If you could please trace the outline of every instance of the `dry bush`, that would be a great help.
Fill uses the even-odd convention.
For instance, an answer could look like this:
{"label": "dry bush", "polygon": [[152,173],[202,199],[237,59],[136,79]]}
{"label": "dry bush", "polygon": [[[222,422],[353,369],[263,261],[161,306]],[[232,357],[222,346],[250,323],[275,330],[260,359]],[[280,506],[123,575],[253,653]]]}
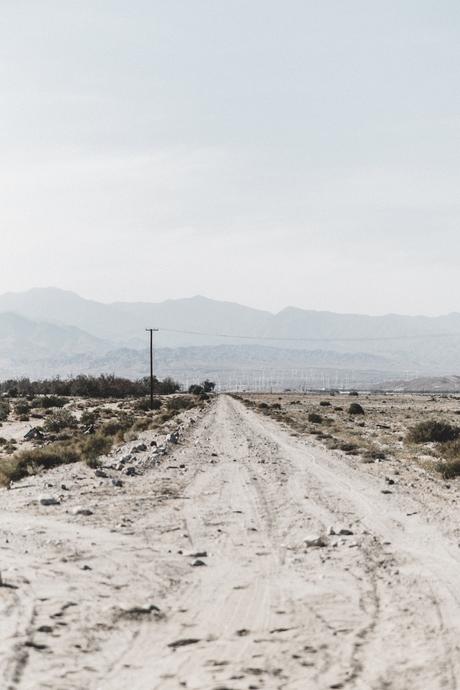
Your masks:
{"label": "dry bush", "polygon": [[44,423],[43,427],[46,432],[56,433],[66,429],[75,429],[78,425],[78,419],[67,410],[58,410],[47,417]]}
{"label": "dry bush", "polygon": [[460,458],[444,461],[440,460],[434,463],[433,468],[445,479],[450,479],[456,477],[460,475]]}
{"label": "dry bush", "polygon": [[44,447],[22,451],[11,458],[3,461],[0,465],[0,484],[5,485],[12,481],[16,481],[30,474],[34,474],[41,469],[49,469],[58,465],[77,462],[81,457],[79,451],[71,444],[56,443]]}
{"label": "dry bush", "polygon": [[160,398],[154,398],[152,405],[150,398],[146,397],[136,401],[134,408],[142,411],[157,410],[161,408],[162,402]]}
{"label": "dry bush", "polygon": [[308,414],[308,421],[315,424],[321,424],[323,420],[322,416],[316,413],[312,412]]}
{"label": "dry bush", "polygon": [[460,435],[460,428],[452,425],[446,422],[442,422],[434,420],[429,420],[419,423],[409,430],[407,437],[407,441],[411,443],[444,442],[456,440]]}
{"label": "dry bush", "polygon": [[177,396],[167,399],[167,409],[170,411],[174,411],[187,410],[192,408],[196,405],[196,401],[190,396]]}
{"label": "dry bush", "polygon": [[52,395],[47,396],[40,396],[35,398],[31,401],[30,406],[34,408],[42,408],[46,409],[55,408],[61,408],[65,406],[68,401],[66,398],[60,396]]}

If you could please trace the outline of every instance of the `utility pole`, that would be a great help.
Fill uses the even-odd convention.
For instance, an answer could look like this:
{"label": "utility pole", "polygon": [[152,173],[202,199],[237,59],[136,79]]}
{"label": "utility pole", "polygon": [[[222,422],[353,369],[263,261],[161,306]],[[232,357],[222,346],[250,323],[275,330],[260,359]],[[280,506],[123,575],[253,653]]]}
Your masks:
{"label": "utility pole", "polygon": [[157,328],[147,328],[146,331],[150,333],[150,406],[153,411],[154,387],[154,381],[153,358],[153,333],[160,330]]}

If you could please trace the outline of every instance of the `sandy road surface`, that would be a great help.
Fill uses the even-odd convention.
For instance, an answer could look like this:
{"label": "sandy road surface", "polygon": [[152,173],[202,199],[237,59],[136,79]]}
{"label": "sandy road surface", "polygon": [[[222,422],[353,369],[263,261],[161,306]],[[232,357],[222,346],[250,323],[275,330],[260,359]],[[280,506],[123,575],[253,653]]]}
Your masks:
{"label": "sandy road surface", "polygon": [[[88,468],[62,467],[46,475],[53,487],[67,481],[68,495],[60,506],[39,507],[35,500],[44,477],[24,481],[24,488],[0,492],[0,566],[6,586],[0,587],[0,670],[4,689],[190,690],[309,689],[337,688],[452,689],[460,685],[460,552],[454,524],[440,526],[417,493],[385,484],[365,471],[290,434],[273,421],[257,415],[229,397],[221,396],[172,454],[143,476],[130,478],[122,490],[96,480]],[[305,547],[305,538],[325,534],[329,526],[348,529],[353,534],[327,537],[325,548]],[[93,516],[75,516],[70,509],[75,503],[92,505]]]}

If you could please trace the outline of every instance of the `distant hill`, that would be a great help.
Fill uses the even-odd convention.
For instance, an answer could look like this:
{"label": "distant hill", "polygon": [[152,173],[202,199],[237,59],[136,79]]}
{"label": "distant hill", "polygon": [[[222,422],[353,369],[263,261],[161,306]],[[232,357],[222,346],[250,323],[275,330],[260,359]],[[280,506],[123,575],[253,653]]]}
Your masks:
{"label": "distant hill", "polygon": [[426,377],[420,377],[403,381],[399,380],[389,380],[382,383],[378,388],[386,391],[409,392],[425,392],[429,393],[442,392],[460,393],[460,376],[454,375],[450,376]]}
{"label": "distant hill", "polygon": [[[0,340],[1,372],[21,366],[32,371],[39,360],[41,370],[61,372],[71,366],[73,374],[81,368],[144,372],[143,352],[147,344],[146,326],[160,328],[155,337],[156,349],[173,352],[168,356],[177,371],[196,370],[197,357],[202,359],[199,371],[211,369],[218,371],[243,368],[304,368],[309,366],[344,369],[393,372],[393,379],[452,374],[460,371],[460,313],[436,317],[393,315],[373,316],[314,311],[289,307],[276,314],[228,302],[213,300],[202,296],[161,302],[121,302],[106,304],[82,298],[74,293],[53,287],[0,295]],[[180,355],[173,354],[182,347]]]}
{"label": "distant hill", "polygon": [[[234,382],[242,386],[263,385],[279,387],[294,386],[298,380],[308,387],[339,387],[353,378],[353,383],[365,385],[396,376],[391,361],[371,355],[361,354],[347,354],[323,351],[285,350],[254,345],[221,345],[214,347],[192,347],[159,349],[155,353],[155,370],[160,377],[172,376],[186,385],[209,378],[228,388]],[[30,353],[23,357],[14,357],[8,361],[0,356],[0,379],[22,376],[37,378],[51,377],[57,375],[64,377],[81,373],[85,374],[114,373],[134,379],[148,375],[149,359],[149,350],[120,348],[106,352],[66,353],[64,349],[51,354],[42,349],[34,356]]]}
{"label": "distant hill", "polygon": [[52,357],[63,353],[68,354],[84,353],[101,354],[107,351],[108,345],[102,340],[71,326],[61,326],[44,322],[36,322],[13,313],[0,313],[0,356],[15,359],[46,357]]}

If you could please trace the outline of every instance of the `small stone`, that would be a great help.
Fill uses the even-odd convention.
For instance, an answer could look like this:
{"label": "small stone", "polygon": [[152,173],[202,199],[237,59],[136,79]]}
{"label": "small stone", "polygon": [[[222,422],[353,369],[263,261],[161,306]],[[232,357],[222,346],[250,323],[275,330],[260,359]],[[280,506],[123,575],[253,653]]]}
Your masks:
{"label": "small stone", "polygon": [[127,467],[124,473],[127,475],[125,476],[132,476],[136,475],[136,471],[135,467],[131,466],[129,467]]}
{"label": "small stone", "polygon": [[192,568],[193,567],[202,567],[207,565],[205,562],[200,559],[198,559],[191,563]]}
{"label": "small stone", "polygon": [[116,487],[122,487],[123,485],[123,484],[122,480],[118,479],[112,479],[112,485]]}
{"label": "small stone", "polygon": [[107,473],[100,469],[96,469],[95,472],[95,476],[98,477],[103,478],[107,478]]}
{"label": "small stone", "polygon": [[44,506],[60,505],[60,500],[55,497],[47,495],[42,495],[39,499],[39,503]]}

